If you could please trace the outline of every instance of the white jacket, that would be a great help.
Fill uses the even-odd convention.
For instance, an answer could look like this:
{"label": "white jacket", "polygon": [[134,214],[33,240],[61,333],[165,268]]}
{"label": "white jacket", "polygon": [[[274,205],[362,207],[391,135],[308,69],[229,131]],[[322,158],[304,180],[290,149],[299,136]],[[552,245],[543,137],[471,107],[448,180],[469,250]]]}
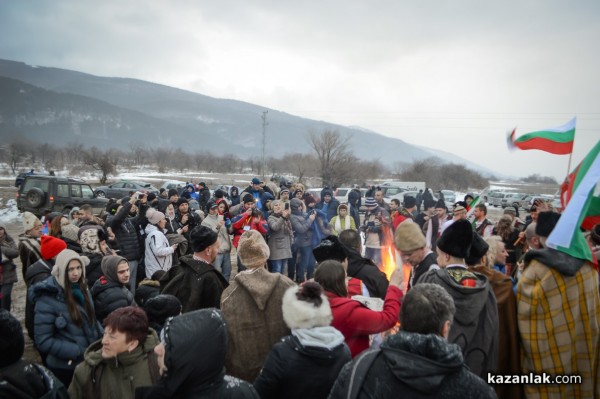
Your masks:
{"label": "white jacket", "polygon": [[163,232],[158,229],[155,225],[150,224],[149,223],[145,229],[147,235],[145,241],[145,269],[147,278],[150,278],[156,271],[161,270],[168,271],[172,265],[172,255],[174,252],[173,248],[170,246],[167,238]]}

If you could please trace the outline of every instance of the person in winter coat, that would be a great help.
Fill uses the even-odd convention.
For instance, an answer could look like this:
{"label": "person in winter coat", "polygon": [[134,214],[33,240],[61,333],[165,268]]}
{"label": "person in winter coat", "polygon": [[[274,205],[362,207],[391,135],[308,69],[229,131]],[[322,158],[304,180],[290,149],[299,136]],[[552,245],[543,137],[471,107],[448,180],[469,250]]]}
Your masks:
{"label": "person in winter coat", "polygon": [[400,253],[401,260],[404,264],[408,264],[411,266],[409,279],[407,287],[409,291],[419,280],[422,276],[430,270],[438,268],[437,263],[437,254],[428,248],[426,238],[423,234],[417,223],[411,222],[406,222],[399,225],[395,232],[394,239],[396,248]]}
{"label": "person in winter coat", "polygon": [[161,279],[162,294],[170,294],[176,296],[183,305],[183,313],[203,308],[220,307],[221,296],[228,283],[222,275],[212,265],[218,254],[218,235],[211,229],[205,226],[197,226],[191,233],[191,247],[194,253],[180,258],[180,265],[170,269],[166,276]]}
{"label": "person in winter coat", "polygon": [[229,281],[231,273],[231,251],[232,247],[231,243],[230,234],[233,230],[231,226],[231,220],[226,217],[226,213],[220,213],[219,208],[227,206],[225,200],[221,200],[219,204],[213,201],[211,201],[207,204],[208,214],[202,222],[202,225],[210,228],[218,234],[218,241],[219,245],[218,254],[212,265],[220,272],[224,275],[225,280]]}
{"label": "person in winter coat", "polygon": [[45,398],[68,399],[69,397],[66,387],[45,367],[22,359],[25,345],[23,331],[19,321],[8,311],[0,308],[0,397],[8,399],[19,398]]}
{"label": "person in winter coat", "polygon": [[338,237],[340,233],[345,230],[358,230],[354,220],[348,213],[348,205],[344,204],[340,204],[337,210],[337,214],[331,219],[329,223],[331,227],[331,232]]}
{"label": "person in winter coat", "polygon": [[232,375],[250,382],[256,379],[271,347],[281,338],[290,333],[282,317],[282,299],[286,290],[295,284],[281,273],[270,273],[266,270],[265,265],[269,257],[269,248],[259,232],[252,230],[245,232],[241,237],[238,248],[239,255],[248,270],[238,273],[229,287],[222,293],[221,308],[228,324],[228,349],[226,359],[226,369]]}
{"label": "person in winter coat", "polygon": [[322,200],[316,207],[321,210],[325,213],[326,217],[326,222],[330,222],[331,219],[338,213],[338,209],[340,202],[335,198],[331,189],[326,188],[321,192],[321,196]]}
{"label": "person in winter coat", "polygon": [[315,281],[322,286],[329,301],[333,315],[332,326],[339,330],[344,336],[353,358],[369,347],[369,335],[386,331],[397,325],[403,293],[400,289],[402,282],[402,271],[398,269],[391,275],[389,287],[384,302],[382,311],[371,310],[358,301],[348,298],[348,292],[346,280],[346,271],[340,262],[328,259],[320,264],[315,274]]}
{"label": "person in winter coat", "polygon": [[107,238],[105,231],[101,226],[95,225],[87,225],[80,228],[78,232],[79,240],[83,255],[89,258],[90,262],[86,267],[86,277],[88,286],[93,287],[93,286],[103,273],[101,267],[101,263],[104,256],[112,253],[106,242]]}
{"label": "person in winter coat", "polygon": [[182,311],[182,305],[178,298],[172,295],[165,294],[161,294],[149,299],[144,305],[143,308],[148,318],[148,323],[151,328],[155,330],[157,334],[161,334],[164,324],[169,317],[174,317],[180,315]]}
{"label": "person in winter coat", "polygon": [[12,288],[17,279],[16,265],[13,260],[18,257],[18,250],[15,241],[8,233],[4,224],[0,223],[0,249],[1,253],[0,274],[0,308],[10,311],[11,307]]}
{"label": "person in winter coat", "polygon": [[22,274],[24,281],[26,278],[26,274],[27,268],[41,258],[40,249],[40,240],[42,233],[43,224],[41,222],[36,216],[29,212],[23,212],[22,216],[24,233],[18,236],[18,252],[22,267]]}
{"label": "person in winter coat", "polygon": [[146,278],[140,282],[136,291],[134,298],[137,305],[143,307],[146,302],[150,299],[160,294],[160,280],[166,273],[165,271],[159,270],[152,275],[151,278]]}
{"label": "person in winter coat", "polygon": [[409,291],[405,297],[400,315],[400,332],[388,337],[377,350],[365,352],[343,368],[331,391],[329,398],[338,399],[351,397],[359,399],[414,398],[445,398],[452,399],[475,398],[496,398],[495,394],[490,386],[466,367],[462,354],[458,346],[447,342],[447,337],[453,326],[452,323],[456,310],[451,297],[443,288],[433,284],[419,284]]}
{"label": "person in winter coat", "polygon": [[[58,238],[47,236],[42,236],[41,243],[41,252],[42,258],[33,264],[27,269],[26,280],[26,286],[29,287],[50,277],[56,258],[60,252],[67,248],[66,243]],[[25,324],[28,331],[28,334],[32,341],[34,340],[34,307],[32,301],[28,294],[26,298],[25,319]],[[46,357],[40,353],[43,361]]]}
{"label": "person in winter coat", "polygon": [[234,206],[239,204],[240,203],[240,199],[239,188],[236,186],[231,186],[229,190],[229,197],[231,201],[231,206]]}
{"label": "person in winter coat", "polygon": [[361,256],[362,248],[360,233],[354,230],[345,230],[339,236],[339,242],[343,245],[343,249],[348,259],[347,273],[349,277],[357,278],[364,283],[369,293],[369,297],[385,299],[386,294],[389,286],[389,282],[386,276],[372,260]]}
{"label": "person in winter coat", "polygon": [[30,287],[28,293],[34,303],[35,343],[38,350],[46,355],[46,364],[49,368],[65,386],[69,386],[75,368],[83,359],[83,355],[87,347],[93,342],[100,338],[103,332],[101,325],[96,320],[92,298],[88,290],[85,280],[85,266],[89,260],[66,248],[57,256],[56,263],[52,271],[52,275],[45,280]]}
{"label": "person in winter coat", "polygon": [[[257,206],[254,198],[249,194],[245,194],[243,198],[243,205],[244,211],[233,218],[232,222],[233,238],[233,246],[237,249],[240,236],[246,231],[251,230],[255,230],[259,232],[264,236],[266,236],[268,232],[268,225],[267,221],[263,219],[262,214],[257,210]],[[245,266],[238,255],[237,262],[238,272],[246,269],[246,264]]]}
{"label": "person in winter coat", "polygon": [[292,334],[285,337],[273,346],[258,377],[253,384],[262,399],[277,398],[295,399],[311,398],[318,399],[327,397],[342,367],[351,360],[350,352],[341,333],[330,325],[333,318],[328,301],[320,285],[314,282],[307,282],[303,285],[289,288],[283,297],[282,310],[284,319]]}
{"label": "person in winter coat", "polygon": [[175,317],[167,319],[161,338],[160,344],[155,347],[162,377],[157,384],[151,387],[137,388],[136,393],[136,399],[164,398],[209,399],[259,399],[258,395],[251,384],[228,375],[224,373],[225,356],[228,348],[227,333],[227,327],[222,312],[216,309],[201,309]]}
{"label": "person in winter coat", "polygon": [[147,196],[143,195],[139,198],[134,194],[130,198],[125,197],[121,200],[121,204],[117,210],[116,214],[107,218],[106,225],[114,235],[115,241],[119,248],[119,254],[127,259],[130,268],[131,282],[130,286],[134,294],[137,286],[137,271],[140,260],[142,256],[143,246],[143,240],[140,235],[140,231],[146,222],[146,211],[149,207],[147,203]]}
{"label": "person in winter coat", "polygon": [[[293,261],[288,264],[288,276],[295,279],[296,282],[301,283],[307,279],[311,279],[313,275],[315,262],[312,254],[313,244],[313,233],[312,226],[316,218],[316,212],[313,212],[309,215],[304,212],[304,205],[302,201],[294,197],[290,202],[291,214],[291,221],[294,237],[294,242],[292,248],[292,257]],[[296,261],[298,255],[300,256],[300,260]]]}
{"label": "person in winter coat", "polygon": [[472,272],[468,270],[464,260],[468,255],[472,243],[473,235],[472,225],[466,220],[462,219],[456,221],[444,230],[437,243],[437,264],[441,269],[430,270],[422,276],[414,287],[421,283],[434,283],[442,286],[453,298],[457,311],[454,318],[448,341],[459,345],[462,351],[465,362],[474,374],[486,379],[488,373],[494,373],[497,367],[498,351],[498,310],[496,300],[488,279],[484,275]]}
{"label": "person in winter coat", "polygon": [[193,199],[194,200],[198,201],[199,199],[199,195],[195,190],[195,188],[193,184],[187,184],[182,192],[180,197],[189,200]]}
{"label": "person in winter coat", "polygon": [[276,200],[272,202],[273,213],[268,217],[269,233],[268,244],[270,252],[269,261],[271,272],[283,273],[287,266],[288,260],[292,257],[292,253],[291,249],[293,237],[293,231],[290,219],[290,213],[289,209],[284,209],[284,202],[280,200]]}
{"label": "person in winter coat", "polygon": [[245,188],[240,195],[244,198],[244,193],[248,193],[252,195],[257,208],[260,209],[262,208],[261,198],[265,191],[261,186],[261,182],[259,178],[254,177],[251,181],[248,187]]}
{"label": "person in winter coat", "polygon": [[97,320],[103,323],[105,318],[112,312],[117,309],[133,305],[135,306],[134,297],[129,288],[130,276],[129,266],[126,259],[117,255],[111,255],[103,258],[101,267],[104,274],[100,278],[94,285],[91,290],[94,301],[94,306]]}
{"label": "person in winter coat", "polygon": [[72,399],[109,399],[113,398],[126,399],[134,399],[136,388],[151,385],[157,382],[160,378],[158,361],[153,349],[160,343],[156,332],[149,328],[147,316],[142,309],[135,307],[124,307],[111,312],[105,320],[105,333],[102,339],[91,344],[85,352],[84,360],[76,367],[72,383],[69,387],[69,394]]}
{"label": "person in winter coat", "polygon": [[162,270],[167,271],[171,268],[173,259],[172,255],[177,247],[177,243],[170,246],[168,240],[164,233],[164,228],[166,224],[165,214],[152,208],[147,211],[146,216],[149,223],[146,227],[145,252],[145,258],[146,276],[152,276],[157,270]]}

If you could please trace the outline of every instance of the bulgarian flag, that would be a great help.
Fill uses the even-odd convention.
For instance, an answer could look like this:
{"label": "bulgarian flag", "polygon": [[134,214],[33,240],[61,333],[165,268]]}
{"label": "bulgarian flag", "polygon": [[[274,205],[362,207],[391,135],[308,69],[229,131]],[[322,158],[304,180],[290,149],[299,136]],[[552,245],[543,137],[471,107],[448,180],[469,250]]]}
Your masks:
{"label": "bulgarian flag", "polygon": [[468,205],[467,216],[467,220],[471,221],[472,222],[474,221],[474,217],[473,215],[475,208],[478,204],[483,203],[483,197],[482,199],[479,195],[474,198],[474,199],[470,201]]}
{"label": "bulgarian flag", "polygon": [[600,140],[577,167],[567,178],[561,187],[561,200],[566,206],[559,221],[547,240],[547,246],[566,253],[576,258],[593,261],[591,250],[579,228],[589,229],[594,225],[600,222]]}
{"label": "bulgarian flag", "polygon": [[574,118],[560,127],[547,129],[526,134],[518,138],[515,138],[516,128],[512,131],[507,140],[509,148],[513,149],[517,148],[521,150],[539,150],[559,155],[572,154],[575,132],[576,118]]}

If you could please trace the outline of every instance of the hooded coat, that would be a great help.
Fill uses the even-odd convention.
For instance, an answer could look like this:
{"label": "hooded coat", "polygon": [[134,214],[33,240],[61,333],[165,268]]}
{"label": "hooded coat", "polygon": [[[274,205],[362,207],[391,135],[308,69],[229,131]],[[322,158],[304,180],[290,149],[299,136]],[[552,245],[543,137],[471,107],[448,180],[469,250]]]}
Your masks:
{"label": "hooded coat", "polygon": [[127,286],[119,282],[117,271],[119,263],[126,260],[125,258],[118,256],[107,257],[102,266],[103,275],[94,285],[91,290],[94,301],[94,306],[97,320],[101,322],[113,311],[122,307],[131,306],[134,302],[134,296]]}
{"label": "hooded coat", "polygon": [[348,389],[362,379],[358,378],[357,365],[367,356],[372,355],[376,356],[368,370],[364,370],[362,385],[357,397],[377,399],[392,398],[449,398],[463,399],[496,398],[495,392],[483,380],[468,370],[464,362],[460,347],[449,343],[439,336],[432,334],[427,335],[402,331],[385,339],[378,354],[368,352],[346,365],[340,374],[328,398],[338,399],[347,398]]}
{"label": "hooded coat", "polygon": [[167,320],[164,329],[164,344],[165,348],[164,363],[167,369],[166,373],[155,386],[146,388],[138,388],[136,392],[136,398],[141,399],[180,398],[193,399],[197,398],[212,399],[243,399],[247,398],[260,399],[251,384],[225,374],[224,362],[228,344],[226,323],[221,312],[216,309],[203,309],[172,318]]}
{"label": "hooded coat", "polygon": [[180,258],[180,265],[170,269],[166,276],[161,279],[161,294],[168,294],[176,296],[183,305],[182,310],[183,313],[199,309],[213,307],[220,308],[221,295],[228,284],[223,275],[219,272],[210,264],[200,261],[194,259],[192,255],[188,255]]}
{"label": "hooded coat", "polygon": [[[332,218],[338,214],[338,209],[340,202],[335,198],[332,190],[328,189],[324,189],[321,193],[321,197],[322,199],[320,203],[315,207],[321,210],[325,213],[326,217],[326,222],[329,222]],[[329,203],[325,203],[324,199],[325,195],[330,195],[331,199]]]}
{"label": "hooded coat", "polygon": [[308,329],[300,329],[301,333],[292,331],[292,335],[283,338],[272,348],[258,377],[254,384],[257,391],[262,399],[271,399],[284,398],[288,399],[321,398],[326,398],[342,367],[351,360],[350,352],[341,333],[331,326]]}
{"label": "hooded coat", "polygon": [[389,282],[383,272],[381,272],[375,263],[370,259],[362,257],[358,252],[351,248],[345,247],[345,252],[348,258],[348,263],[347,272],[348,276],[361,280],[367,288],[371,297],[375,297],[384,299],[388,290]]}
{"label": "hooded coat", "polygon": [[597,396],[600,391],[600,369],[598,364],[600,357],[600,305],[598,281],[598,272],[589,262],[572,257],[562,252],[550,248],[530,251],[525,255],[525,267],[517,286],[517,314],[523,354],[522,370],[523,374],[533,373],[538,374],[542,373],[572,375],[582,376],[582,384],[547,384],[525,385],[525,396],[539,398],[592,397]]}
{"label": "hooded coat", "polygon": [[[483,274],[469,272],[465,267],[451,267],[430,270],[419,279],[418,283],[434,283],[443,287],[453,297],[456,308],[456,312],[448,338],[448,342],[457,344],[461,348],[465,362],[471,371],[482,378],[487,378],[487,374],[496,372],[498,357],[498,311],[495,296],[487,278]],[[476,287],[469,287],[461,285],[457,281],[464,277],[475,279]]]}
{"label": "hooded coat", "polygon": [[109,399],[113,398],[126,399],[134,399],[136,388],[155,384],[159,379],[159,368],[154,349],[159,343],[155,330],[149,329],[145,342],[132,351],[120,353],[115,357],[106,359],[102,357],[102,340],[96,341],[87,349],[84,355],[84,361],[76,367],[72,382],[69,388],[69,394],[72,399],[84,398],[89,399]]}
{"label": "hooded coat", "polygon": [[282,299],[287,289],[294,285],[293,281],[279,273],[270,273],[264,267],[254,268],[237,274],[231,284],[223,293],[221,301],[221,308],[228,324],[228,348],[226,360],[227,371],[232,375],[250,382],[256,379],[270,350],[275,343],[290,332],[283,319],[282,306]]}
{"label": "hooded coat", "polygon": [[169,244],[169,242],[163,231],[160,230],[156,225],[148,224],[145,229],[147,235],[145,241],[145,264],[146,276],[151,277],[156,271],[161,270],[167,271],[172,267],[174,249]]}

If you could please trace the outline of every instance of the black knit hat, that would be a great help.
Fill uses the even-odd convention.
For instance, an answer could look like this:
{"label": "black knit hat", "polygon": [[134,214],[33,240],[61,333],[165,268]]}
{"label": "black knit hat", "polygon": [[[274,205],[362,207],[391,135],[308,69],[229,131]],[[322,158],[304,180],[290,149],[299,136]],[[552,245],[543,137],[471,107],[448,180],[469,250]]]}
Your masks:
{"label": "black knit hat", "polygon": [[144,309],[147,315],[149,324],[156,324],[163,325],[165,321],[168,317],[174,317],[180,315],[182,310],[182,305],[178,298],[173,295],[165,294],[161,294],[149,299],[148,299],[144,305]]}
{"label": "black knit hat", "polygon": [[20,360],[24,352],[24,339],[22,327],[17,319],[9,312],[0,308],[0,368],[2,368],[12,364]]}
{"label": "black knit hat", "polygon": [[473,231],[473,239],[472,244],[467,257],[465,259],[466,264],[470,266],[474,266],[478,264],[483,256],[487,253],[489,249],[489,245],[485,241],[479,234]]}
{"label": "black knit hat", "polygon": [[190,235],[191,241],[191,245],[193,252],[201,252],[208,247],[212,245],[216,242],[218,238],[218,234],[211,229],[205,226],[200,225],[196,227],[192,230]]}
{"label": "black knit hat", "polygon": [[315,258],[318,263],[322,262],[326,260],[336,260],[341,262],[348,257],[347,256],[343,244],[340,243],[338,237],[330,235],[321,240],[319,245],[313,249],[313,254]]}
{"label": "black knit hat", "polygon": [[535,230],[536,235],[543,237],[548,237],[558,222],[560,218],[560,214],[550,211],[549,211],[539,213]]}
{"label": "black knit hat", "polygon": [[175,206],[178,207],[182,204],[188,204],[188,199],[184,197],[181,197],[176,201]]}
{"label": "black knit hat", "polygon": [[169,188],[168,194],[168,198],[170,198],[172,196],[177,195],[178,197],[179,193],[178,195],[178,190],[174,188],[170,189]]}
{"label": "black knit hat", "polygon": [[445,253],[457,258],[465,258],[468,256],[470,248],[472,244],[473,236],[473,230],[471,224],[466,220],[462,219],[457,221],[456,221],[446,228],[437,242],[437,247]]}

